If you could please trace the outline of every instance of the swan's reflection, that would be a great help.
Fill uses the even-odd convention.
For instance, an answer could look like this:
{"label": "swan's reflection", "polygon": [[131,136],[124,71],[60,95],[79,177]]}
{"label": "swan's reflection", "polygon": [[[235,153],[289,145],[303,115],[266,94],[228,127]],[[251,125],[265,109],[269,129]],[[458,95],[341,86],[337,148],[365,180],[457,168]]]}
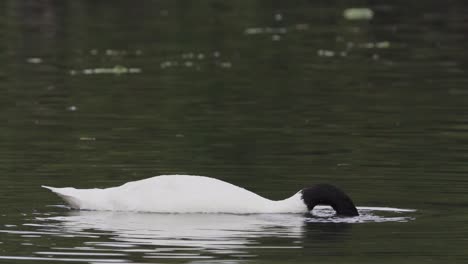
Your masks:
{"label": "swan's reflection", "polygon": [[78,238],[81,244],[72,248],[53,248],[67,252],[71,250],[81,250],[86,252],[107,251],[129,254],[132,259],[151,258],[179,258],[188,259],[224,257],[247,258],[262,254],[267,250],[274,250],[301,251],[303,247],[312,248],[325,242],[334,243],[341,243],[349,238],[348,234],[354,224],[370,222],[403,222],[411,220],[407,217],[390,217],[374,215],[370,209],[362,210],[360,216],[348,218],[334,216],[334,211],[330,208],[319,208],[314,210],[314,215],[288,214],[258,214],[246,215],[224,214],[168,214],[92,211],[76,211],[62,212],[55,216],[38,217],[40,224],[35,224],[44,234],[48,233],[53,236]]}
{"label": "swan's reflection", "polygon": [[296,239],[301,238],[304,230],[304,216],[295,214],[266,214],[244,215],[220,214],[163,214],[85,211],[75,211],[63,216],[44,218],[63,233],[78,235],[83,234],[97,234],[101,236],[110,236],[113,244],[121,247],[143,245],[166,246],[211,248],[219,249],[240,248],[257,243],[255,239],[262,238],[275,237]]}

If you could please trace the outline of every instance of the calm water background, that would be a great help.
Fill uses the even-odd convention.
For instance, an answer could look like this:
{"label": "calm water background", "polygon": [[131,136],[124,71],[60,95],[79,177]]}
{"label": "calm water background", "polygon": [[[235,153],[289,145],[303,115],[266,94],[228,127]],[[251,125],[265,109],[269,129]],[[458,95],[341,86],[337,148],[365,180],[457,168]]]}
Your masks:
{"label": "calm water background", "polygon": [[[312,263],[459,263],[468,261],[468,162],[468,36],[468,4],[464,1],[425,1],[421,3],[402,1],[137,1],[31,1],[1,1],[0,30],[0,137],[0,262],[11,263],[49,262],[130,263]],[[405,221],[353,223],[332,223],[333,218],[306,218],[302,216],[168,215],[85,212],[74,212],[61,207],[62,202],[39,185],[89,187],[107,187],[156,175],[173,173],[205,175],[222,179],[273,199],[282,199],[315,182],[331,182],[346,189],[358,205],[415,208],[417,212],[405,214]],[[349,20],[342,15],[350,7],[368,7],[375,13],[372,18]],[[376,212],[376,217],[398,217],[402,215]]]}

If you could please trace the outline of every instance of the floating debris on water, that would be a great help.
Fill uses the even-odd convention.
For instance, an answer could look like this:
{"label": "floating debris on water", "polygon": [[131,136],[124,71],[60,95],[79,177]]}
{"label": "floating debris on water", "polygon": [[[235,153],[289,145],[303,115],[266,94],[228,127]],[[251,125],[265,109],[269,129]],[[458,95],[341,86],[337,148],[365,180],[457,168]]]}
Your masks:
{"label": "floating debris on water", "polygon": [[216,51],[207,52],[193,51],[181,53],[161,62],[159,67],[162,69],[174,68],[179,67],[192,68],[198,71],[203,69],[206,65],[213,65],[222,68],[231,68],[233,64],[229,61],[220,61],[221,55],[220,51],[214,50]]}
{"label": "floating debris on water", "polygon": [[43,60],[41,58],[37,57],[30,57],[32,58],[28,58],[25,60],[29,63],[34,64],[39,64],[43,62]]}
{"label": "floating debris on water", "polygon": [[76,111],[79,109],[75,106],[74,105],[67,107],[68,112],[69,111],[73,111],[71,112]]}
{"label": "floating debris on water", "polygon": [[280,13],[278,13],[274,15],[274,17],[275,21],[279,21],[283,20],[283,15]]}
{"label": "floating debris on water", "polygon": [[178,63],[175,61],[165,61],[161,63],[160,66],[160,67],[164,69],[165,68],[174,67],[172,66],[177,66]]}
{"label": "floating debris on water", "polygon": [[94,56],[98,56],[100,54],[104,55],[102,56],[107,56],[112,57],[119,56],[134,55],[139,56],[143,54],[142,50],[129,51],[127,50],[109,49],[101,50],[101,51],[98,49],[91,49],[88,53]]}
{"label": "floating debris on water", "polygon": [[374,14],[373,10],[372,10],[368,8],[348,8],[343,11],[343,16],[345,19],[352,20],[370,20],[373,18]]}
{"label": "floating debris on water", "polygon": [[349,166],[352,164],[346,163],[339,163],[336,165],[340,167],[341,166]]}
{"label": "floating debris on water", "polygon": [[277,41],[281,40],[281,36],[276,34],[274,35],[272,35],[272,39],[273,41]]}
{"label": "floating debris on water", "polygon": [[[249,27],[244,29],[244,34],[247,35],[271,35],[271,39],[274,41],[277,41],[282,39],[281,35],[283,35],[296,31],[304,31],[309,30],[309,24],[303,23],[299,23],[289,26],[279,26],[253,27]],[[280,21],[284,19],[282,14],[277,14],[275,15],[274,16],[276,21]]]}
{"label": "floating debris on water", "polygon": [[381,41],[383,42],[373,42],[363,43],[359,45],[359,47],[364,48],[372,49],[375,48],[382,49],[391,47],[390,46],[390,42],[386,41]]}
{"label": "floating debris on water", "polygon": [[117,50],[107,49],[105,52],[106,55],[109,56],[113,56],[126,55],[127,53],[127,52],[123,50],[121,51]]}
{"label": "floating debris on water", "polygon": [[190,52],[188,53],[184,53],[181,55],[182,59],[193,59],[195,55],[193,54],[195,53]]}
{"label": "floating debris on water", "polygon": [[117,65],[111,68],[91,68],[80,70],[75,70],[73,69],[69,71],[69,74],[72,75],[84,74],[84,75],[105,74],[112,74],[116,75],[127,74],[137,74],[142,72],[142,69],[138,68],[127,67],[119,65]]}
{"label": "floating debris on water", "polygon": [[221,68],[230,68],[232,67],[232,63],[227,61],[226,62],[222,62],[219,64]]}
{"label": "floating debris on water", "polygon": [[[353,53],[359,53],[359,49],[374,49],[372,50],[381,49],[386,49],[392,46],[389,41],[382,41],[370,42],[356,43],[351,41],[347,41],[344,37],[339,36],[335,38],[335,41],[339,43],[343,48],[335,50],[321,49],[317,50],[317,55],[321,57],[336,57],[334,56],[346,57],[350,55],[356,55]],[[371,57],[374,60],[380,60],[380,55],[375,50]]]}
{"label": "floating debris on water", "polygon": [[335,52],[331,50],[329,50],[320,49],[317,51],[317,55],[321,57],[331,57],[335,56]]}
{"label": "floating debris on water", "polygon": [[80,137],[79,140],[82,141],[94,141],[97,139],[94,137]]}
{"label": "floating debris on water", "polygon": [[377,42],[376,44],[376,48],[389,48],[390,46],[390,42],[386,41],[382,41],[384,42]]}
{"label": "floating debris on water", "polygon": [[286,34],[288,30],[287,29],[286,27],[250,27],[252,28],[247,28],[243,31],[246,35],[265,34]]}

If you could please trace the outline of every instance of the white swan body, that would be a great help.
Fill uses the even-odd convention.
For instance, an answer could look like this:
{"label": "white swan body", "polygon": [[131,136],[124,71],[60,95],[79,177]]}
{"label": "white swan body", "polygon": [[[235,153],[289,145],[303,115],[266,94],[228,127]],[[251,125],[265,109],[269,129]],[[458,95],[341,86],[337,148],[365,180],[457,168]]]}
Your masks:
{"label": "white swan body", "polygon": [[263,213],[304,213],[309,212],[308,208],[303,199],[301,191],[287,199],[278,201],[269,200],[245,189],[217,179],[201,176],[179,175],[164,175],[127,183],[117,187],[102,189],[85,189],[44,187],[59,195],[74,209],[93,210],[149,212],[166,213],[231,213],[240,214]]}

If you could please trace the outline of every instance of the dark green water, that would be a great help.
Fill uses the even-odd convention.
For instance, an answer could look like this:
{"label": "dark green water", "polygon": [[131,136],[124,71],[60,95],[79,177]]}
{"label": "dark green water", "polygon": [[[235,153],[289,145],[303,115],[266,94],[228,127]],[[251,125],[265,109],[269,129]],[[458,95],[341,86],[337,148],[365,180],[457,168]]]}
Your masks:
{"label": "dark green water", "polygon": [[[468,26],[468,4],[463,1],[426,1],[422,4],[399,1],[31,1],[4,1],[0,3],[0,187],[0,262],[11,263],[49,262],[128,263],[460,263],[468,262],[468,56],[466,50]],[[71,211],[56,206],[64,203],[39,185],[70,186],[85,188],[112,186],[157,175],[174,173],[212,176],[246,188],[268,198],[281,199],[289,196],[305,186],[320,182],[334,183],[345,189],[358,205],[414,208],[418,211],[405,214],[374,212],[375,221],[334,223],[332,218],[309,218],[293,215],[169,215]],[[345,9],[363,6],[373,11],[373,16],[354,20],[344,16]],[[405,217],[403,221],[378,221],[386,218]]]}

